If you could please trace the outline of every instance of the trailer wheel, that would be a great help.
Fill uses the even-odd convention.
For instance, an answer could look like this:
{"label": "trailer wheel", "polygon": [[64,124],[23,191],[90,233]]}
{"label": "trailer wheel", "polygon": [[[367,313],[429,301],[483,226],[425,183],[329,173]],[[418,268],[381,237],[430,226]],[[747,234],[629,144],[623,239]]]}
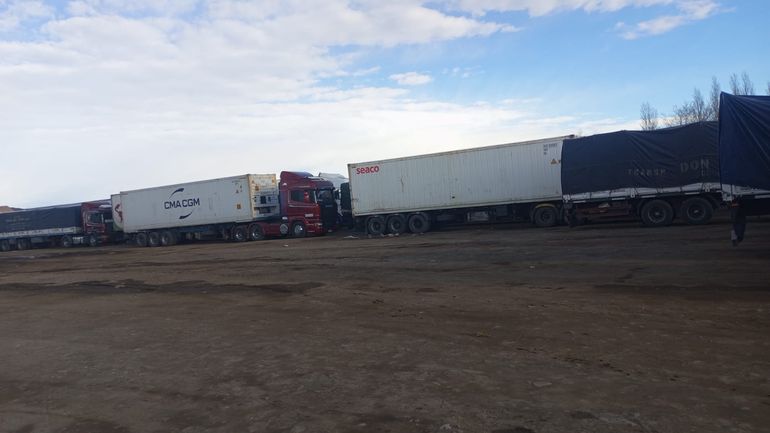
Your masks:
{"label": "trailer wheel", "polygon": [[60,243],[61,247],[65,248],[69,248],[73,245],[73,241],[72,237],[68,235],[64,235],[60,240]]}
{"label": "trailer wheel", "polygon": [[160,233],[156,231],[151,231],[147,237],[147,245],[150,247],[159,247],[161,244],[160,237]]}
{"label": "trailer wheel", "polygon": [[380,235],[384,235],[387,228],[386,225],[386,221],[384,217],[377,215],[369,217],[366,221],[366,230],[368,234],[379,236]]}
{"label": "trailer wheel", "polygon": [[232,229],[232,241],[237,242],[245,242],[248,238],[247,227],[245,226],[237,226]]}
{"label": "trailer wheel", "polygon": [[700,197],[695,197],[684,201],[681,207],[680,213],[682,218],[687,224],[696,225],[705,224],[709,222],[713,214],[713,207],[709,201]]}
{"label": "trailer wheel", "polygon": [[293,237],[298,238],[302,238],[306,236],[306,228],[304,223],[300,222],[297,222],[292,225],[292,229],[291,232]]}
{"label": "trailer wheel", "polygon": [[405,216],[401,214],[395,214],[391,215],[387,218],[387,232],[394,234],[401,234],[407,231],[407,220]]}
{"label": "trailer wheel", "polygon": [[148,237],[147,233],[143,232],[141,232],[136,234],[134,240],[137,246],[142,247],[147,247],[148,245]]}
{"label": "trailer wheel", "polygon": [[11,248],[10,243],[8,240],[0,240],[0,252],[6,252],[10,251]]}
{"label": "trailer wheel", "polygon": [[173,231],[169,230],[165,230],[160,233],[160,244],[165,247],[166,246],[174,246],[177,242],[177,236]]}
{"label": "trailer wheel", "polygon": [[427,214],[421,212],[419,213],[415,213],[410,215],[408,219],[408,227],[411,232],[417,234],[424,233],[430,230],[431,226],[430,220]]}
{"label": "trailer wheel", "polygon": [[255,223],[248,226],[248,231],[249,239],[253,241],[259,241],[264,239],[264,232],[261,225]]}
{"label": "trailer wheel", "polygon": [[17,239],[16,246],[18,251],[19,250],[27,250],[31,248],[31,243],[29,239],[21,238],[22,239]]}
{"label": "trailer wheel", "polygon": [[542,228],[548,227],[552,227],[556,225],[558,218],[557,209],[553,206],[543,206],[538,208],[534,211],[532,220],[535,225]]}
{"label": "trailer wheel", "polygon": [[649,227],[660,227],[670,225],[674,216],[673,208],[669,203],[663,200],[651,200],[643,206],[641,213],[641,217],[644,224]]}

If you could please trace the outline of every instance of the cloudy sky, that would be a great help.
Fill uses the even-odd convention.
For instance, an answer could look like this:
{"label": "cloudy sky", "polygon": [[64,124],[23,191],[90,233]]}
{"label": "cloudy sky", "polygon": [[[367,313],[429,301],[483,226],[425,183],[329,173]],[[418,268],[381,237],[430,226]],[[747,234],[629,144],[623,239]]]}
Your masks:
{"label": "cloudy sky", "polygon": [[761,90],[770,78],[770,8],[765,0],[352,0],[106,0],[50,1],[0,0],[0,204],[26,207],[101,198],[122,190],[247,173],[268,173],[289,170],[345,172],[347,163],[575,133],[588,134],[638,126],[639,105],[646,100],[664,112],[690,96],[695,85],[707,91],[712,75],[726,86],[731,73],[747,72]]}

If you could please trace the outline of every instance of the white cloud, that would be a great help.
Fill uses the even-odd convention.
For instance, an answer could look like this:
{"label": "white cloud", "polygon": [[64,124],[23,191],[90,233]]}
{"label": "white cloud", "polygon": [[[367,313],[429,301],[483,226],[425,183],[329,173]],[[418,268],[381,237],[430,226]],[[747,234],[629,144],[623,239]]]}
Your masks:
{"label": "white cloud", "polygon": [[616,28],[620,30],[622,38],[631,40],[646,36],[651,36],[663,34],[689,23],[702,20],[708,18],[717,13],[721,10],[719,4],[711,0],[691,0],[677,2],[678,14],[661,16],[629,26],[620,22]]}
{"label": "white cloud", "polygon": [[421,85],[429,83],[432,81],[432,77],[430,75],[422,74],[415,72],[408,72],[406,73],[394,74],[389,76],[390,79],[396,82],[401,85],[406,85],[410,86]]}
{"label": "white cloud", "polygon": [[[416,0],[346,2],[342,0],[311,2],[288,0],[190,2],[181,0],[78,0],[57,14],[42,2],[0,1],[0,31],[26,29],[34,38],[0,38],[0,152],[4,177],[0,185],[0,204],[27,206],[100,198],[120,190],[248,172],[275,172],[285,169],[344,171],[347,162],[453,149],[571,133],[587,118],[544,115],[550,105],[533,103],[450,104],[412,99],[408,89],[378,84],[373,76],[381,72],[377,66],[363,69],[355,61],[358,53],[369,48],[428,43],[489,35],[513,28],[469,13],[454,14]],[[499,7],[530,7],[533,15],[562,10],[555,2],[501,2]],[[433,78],[427,73],[410,72],[389,77],[400,85],[424,84]],[[327,78],[362,78],[357,85],[328,85]],[[465,77],[476,69],[458,69],[455,73]],[[610,2],[592,2],[590,7],[611,7]],[[40,188],[40,176],[56,180]],[[486,12],[494,2],[481,0]]]}
{"label": "white cloud", "polygon": [[483,15],[490,11],[523,11],[532,16],[542,16],[557,12],[565,11],[582,10],[589,12],[611,12],[630,7],[645,7],[661,5],[668,5],[686,0],[565,0],[448,0],[444,2],[449,6],[458,10],[466,11],[478,16]]}
{"label": "white cloud", "polygon": [[563,11],[582,10],[586,12],[613,12],[630,7],[639,8],[646,8],[654,6],[666,6],[678,13],[664,15],[629,25],[620,22],[616,28],[621,31],[621,36],[626,39],[634,39],[645,36],[659,35],[670,31],[685,24],[709,18],[723,9],[717,0],[448,0],[444,2],[451,8],[470,13],[475,16],[483,16],[491,11],[518,11],[527,12],[530,16],[537,17]]}
{"label": "white cloud", "polygon": [[26,21],[45,18],[52,16],[53,10],[41,1],[27,0],[14,0],[10,1],[0,2],[0,33],[12,31],[16,29]]}

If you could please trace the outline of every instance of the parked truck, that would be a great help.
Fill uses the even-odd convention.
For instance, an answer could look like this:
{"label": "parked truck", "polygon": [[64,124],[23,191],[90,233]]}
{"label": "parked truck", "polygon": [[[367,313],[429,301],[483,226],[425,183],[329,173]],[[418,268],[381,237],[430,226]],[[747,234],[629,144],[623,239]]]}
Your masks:
{"label": "parked truck", "polygon": [[4,252],[14,249],[23,250],[41,246],[54,246],[69,247],[73,245],[83,245],[94,246],[111,241],[113,234],[111,216],[111,208],[109,200],[96,201],[20,210],[0,214],[0,251]]}
{"label": "parked truck", "polygon": [[566,140],[562,151],[561,180],[567,217],[571,225],[599,218],[638,218],[647,226],[667,226],[677,217],[689,224],[706,224],[721,203],[719,174],[717,122],[700,122],[689,125],[650,131],[621,131]]}
{"label": "parked truck", "polygon": [[338,226],[343,224],[343,218],[341,202],[341,189],[342,185],[348,183],[348,178],[341,174],[335,173],[328,173],[320,172],[318,176],[332,183],[334,188],[334,197],[337,207],[338,213],[336,222]]}
{"label": "parked truck", "polygon": [[283,171],[278,182],[274,174],[251,174],[122,192],[112,196],[113,216],[117,226],[138,246],[171,246],[181,241],[215,237],[239,242],[281,236],[303,237],[307,235],[321,235],[334,226],[337,212],[331,183],[308,173]]}
{"label": "parked truck", "polygon": [[[560,154],[563,140],[572,136],[565,136],[538,140],[392,159],[348,164],[350,205],[353,217],[368,233],[376,235],[426,232],[437,224],[528,220],[541,227],[553,226],[559,222],[561,214]],[[348,188],[342,185],[343,199]]]}
{"label": "parked truck", "polygon": [[733,229],[731,236],[734,246],[744,239],[747,216],[770,214],[770,96],[738,96],[722,93],[720,99],[719,126],[719,151],[721,186],[724,201],[730,206]]}

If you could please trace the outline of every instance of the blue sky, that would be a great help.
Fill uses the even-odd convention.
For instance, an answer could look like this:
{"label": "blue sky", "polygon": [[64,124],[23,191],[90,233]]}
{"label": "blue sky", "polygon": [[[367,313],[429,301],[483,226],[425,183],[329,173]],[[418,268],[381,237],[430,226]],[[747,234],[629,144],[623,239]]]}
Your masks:
{"label": "blue sky", "polygon": [[[638,127],[639,104],[648,101],[665,115],[674,104],[681,104],[697,86],[707,93],[713,75],[727,88],[730,74],[748,72],[759,94],[764,93],[770,79],[770,58],[768,52],[770,8],[764,1],[691,0],[526,0],[360,1],[124,0],[34,1],[0,0],[0,203],[24,207],[101,198],[121,190],[245,173],[264,173],[294,170],[345,172],[346,163],[575,133],[586,134]],[[40,175],[55,181],[40,185]]]}

